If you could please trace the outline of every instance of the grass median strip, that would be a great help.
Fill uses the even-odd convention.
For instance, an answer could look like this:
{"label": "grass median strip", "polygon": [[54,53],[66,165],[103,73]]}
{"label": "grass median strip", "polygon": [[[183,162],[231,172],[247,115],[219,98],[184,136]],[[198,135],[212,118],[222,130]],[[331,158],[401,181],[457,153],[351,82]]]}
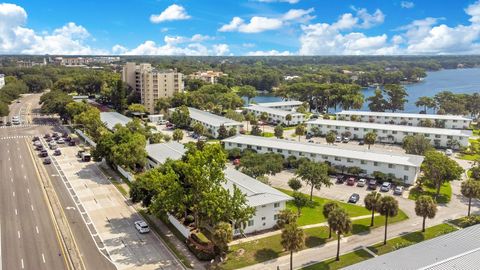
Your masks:
{"label": "grass median strip", "polygon": [[[287,254],[281,245],[281,235],[277,234],[272,236],[231,246],[227,261],[222,264],[222,269],[236,269],[277,258]],[[335,236],[328,240],[328,235],[329,231],[327,226],[321,226],[323,227],[318,227],[306,229],[304,231],[306,235],[305,248],[312,248],[324,244],[329,241],[335,240]],[[369,227],[370,223],[370,218],[367,218],[353,221],[352,233],[355,234],[367,232],[374,228],[383,226],[385,219],[381,216],[375,216],[375,227]],[[404,220],[408,218],[404,212],[400,211],[396,217],[389,219],[389,224]]]}
{"label": "grass median strip", "polygon": [[[415,201],[419,196],[423,195],[427,195],[433,197],[431,198],[435,198],[436,192],[436,188],[429,184],[425,184],[424,186],[423,184],[422,190],[420,190],[414,187],[410,191],[408,199],[413,200]],[[442,185],[440,189],[440,193],[436,201],[441,204],[447,203],[451,201],[450,200],[452,195],[452,189],[450,183],[447,182]]]}
{"label": "grass median strip", "polygon": [[302,268],[302,270],[327,270],[340,269],[353,264],[372,258],[373,256],[369,253],[363,249],[361,249],[345,254],[341,256],[339,261],[335,261],[335,258],[327,260]]}
{"label": "grass median strip", "polygon": [[426,228],[425,232],[418,231],[411,233],[395,238],[388,240],[386,245],[383,245],[383,243],[379,243],[374,245],[367,248],[378,255],[381,255],[403,248],[420,242],[440,236],[457,230],[456,228],[448,224],[440,224],[438,225]]}

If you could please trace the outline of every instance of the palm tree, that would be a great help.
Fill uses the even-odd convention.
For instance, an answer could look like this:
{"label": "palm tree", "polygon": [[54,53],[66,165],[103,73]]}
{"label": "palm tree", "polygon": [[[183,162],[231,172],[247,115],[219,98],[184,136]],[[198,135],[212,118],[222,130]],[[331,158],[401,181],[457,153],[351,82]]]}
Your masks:
{"label": "palm tree", "polygon": [[480,182],[472,180],[468,180],[461,183],[461,192],[463,196],[467,197],[469,201],[468,204],[468,216],[470,216],[471,208],[471,202],[472,198],[476,198],[480,197]]}
{"label": "palm tree", "polygon": [[387,236],[387,230],[388,218],[396,216],[398,213],[398,201],[394,198],[391,196],[383,196],[379,201],[377,208],[377,212],[378,212],[383,216],[385,216],[385,228],[384,245],[386,244]]}
{"label": "palm tree", "polygon": [[262,132],[264,132],[264,129],[265,123],[268,119],[268,114],[266,112],[262,112],[260,116],[260,120],[262,121]]}
{"label": "palm tree", "polygon": [[287,114],[285,118],[285,119],[287,122],[288,127],[290,124],[291,119],[292,121],[292,115],[291,114]]}
{"label": "palm tree", "polygon": [[435,202],[432,198],[431,196],[423,195],[418,197],[415,203],[415,212],[417,216],[423,217],[422,232],[425,232],[425,222],[427,217],[431,219],[435,217],[437,210],[437,206]]}
{"label": "palm tree", "polygon": [[340,247],[340,239],[342,234],[346,234],[350,232],[352,228],[352,222],[350,218],[346,212],[343,208],[337,208],[330,213],[328,217],[328,223],[331,228],[337,233],[337,248],[336,261],[339,261]]}
{"label": "palm tree", "polygon": [[374,226],[374,215],[378,205],[381,198],[381,194],[375,191],[374,191],[365,196],[364,200],[365,206],[366,209],[371,211],[372,215],[371,216],[371,222],[370,226]]}
{"label": "palm tree", "polygon": [[247,132],[248,134],[248,129],[250,121],[252,120],[253,116],[250,112],[247,112],[244,117],[246,122],[247,122],[246,134]]}
{"label": "palm tree", "polygon": [[298,135],[298,140],[300,141],[301,136],[303,136],[305,134],[306,130],[305,126],[303,124],[299,124],[295,129],[295,134]]}
{"label": "palm tree", "polygon": [[284,249],[290,252],[290,270],[294,269],[293,268],[293,252],[295,252],[303,248],[305,243],[305,236],[304,231],[300,228],[297,227],[299,226],[295,223],[291,223],[286,225],[282,231],[281,238],[281,243]]}
{"label": "palm tree", "polygon": [[373,145],[375,142],[377,138],[377,134],[374,132],[368,132],[365,136],[364,138],[364,142],[368,145],[368,149],[370,149],[371,145]]}
{"label": "palm tree", "polygon": [[423,105],[425,113],[427,112],[427,108],[435,108],[436,105],[435,102],[434,98],[426,96],[421,96],[423,97],[419,97],[415,103],[416,108],[417,107],[422,107]]}
{"label": "palm tree", "polygon": [[[330,213],[334,210],[338,208],[339,208],[338,204],[332,201],[328,202],[323,206],[323,208],[322,212],[324,217],[328,218]],[[329,238],[331,238],[332,234],[332,228],[333,227],[329,226]]]}

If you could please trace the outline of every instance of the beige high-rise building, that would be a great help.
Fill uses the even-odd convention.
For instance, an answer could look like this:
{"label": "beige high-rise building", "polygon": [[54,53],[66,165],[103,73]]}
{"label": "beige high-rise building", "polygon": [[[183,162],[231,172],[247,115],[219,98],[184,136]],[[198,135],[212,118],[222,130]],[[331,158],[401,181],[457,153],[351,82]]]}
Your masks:
{"label": "beige high-rise building", "polygon": [[141,94],[141,102],[151,114],[155,113],[155,106],[159,98],[165,98],[173,96],[176,93],[184,92],[183,74],[178,72],[175,70],[158,70],[154,68],[148,63],[142,63],[138,65],[132,62],[127,62],[123,68],[122,75],[122,80]]}

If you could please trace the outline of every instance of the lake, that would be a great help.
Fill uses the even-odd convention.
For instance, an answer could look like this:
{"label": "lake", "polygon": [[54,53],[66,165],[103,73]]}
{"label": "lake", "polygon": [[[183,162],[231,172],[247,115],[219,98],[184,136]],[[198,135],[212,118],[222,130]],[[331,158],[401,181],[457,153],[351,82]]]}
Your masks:
{"label": "lake", "polygon": [[[421,110],[414,105],[415,101],[421,96],[433,96],[437,93],[446,90],[448,90],[454,93],[471,93],[480,92],[480,68],[471,68],[469,69],[448,69],[437,71],[427,72],[427,76],[422,82],[405,85],[409,96],[407,97],[408,101],[405,105],[405,109],[404,112],[414,112],[418,113]],[[256,103],[265,102],[269,102],[280,101],[281,99],[277,97],[269,95],[259,95],[253,99]],[[375,88],[364,88],[363,91],[365,98],[373,95]],[[369,110],[366,102],[361,110]]]}

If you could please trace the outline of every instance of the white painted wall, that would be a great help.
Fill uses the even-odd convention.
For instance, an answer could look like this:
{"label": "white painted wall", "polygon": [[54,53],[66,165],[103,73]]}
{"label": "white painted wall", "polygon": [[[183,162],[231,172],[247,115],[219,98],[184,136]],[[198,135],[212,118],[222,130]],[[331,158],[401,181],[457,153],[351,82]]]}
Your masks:
{"label": "white painted wall", "polygon": [[[277,220],[276,219],[276,215],[282,210],[286,208],[286,202],[279,202],[276,208],[274,203],[256,207],[256,211],[254,215],[250,221],[244,229],[244,233],[247,234],[265,230],[273,228],[276,224]],[[234,235],[238,235],[240,230],[235,230]]]}

